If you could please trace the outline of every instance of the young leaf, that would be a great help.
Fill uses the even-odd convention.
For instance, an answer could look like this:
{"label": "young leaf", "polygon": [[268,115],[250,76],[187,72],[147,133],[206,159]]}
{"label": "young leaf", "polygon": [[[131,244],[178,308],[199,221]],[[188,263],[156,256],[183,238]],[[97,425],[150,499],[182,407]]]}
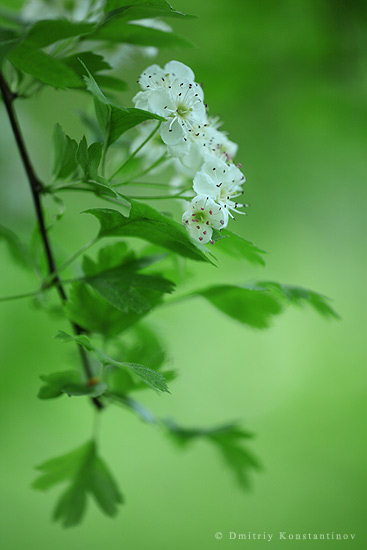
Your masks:
{"label": "young leaf", "polygon": [[254,265],[265,265],[264,259],[262,257],[266,252],[259,248],[249,241],[236,234],[225,229],[220,232],[216,230],[213,231],[213,239],[215,242],[215,249],[233,257],[242,259]]}
{"label": "young leaf", "polygon": [[60,330],[55,337],[65,342],[75,342],[84,347],[87,351],[91,351],[96,355],[98,359],[105,367],[110,367],[106,370],[122,369],[134,376],[136,376],[142,380],[147,385],[159,392],[169,392],[166,382],[166,380],[162,374],[140,364],[117,361],[109,356],[102,350],[95,346],[86,335],[72,336]]}
{"label": "young leaf", "polygon": [[41,490],[46,490],[53,486],[65,481],[70,481],[69,485],[59,500],[54,512],[54,519],[61,521],[64,527],[76,526],[81,520],[85,512],[88,492],[92,495],[103,512],[112,517],[116,515],[119,504],[123,503],[123,498],[113,478],[106,465],[98,455],[95,441],[91,441],[72,452],[48,461],[37,467],[43,473],[34,481],[33,488]]}
{"label": "young leaf", "polygon": [[77,145],[76,141],[72,139],[64,133],[60,124],[56,123],[54,128],[53,137],[53,156],[54,154],[52,174],[58,179],[65,179],[74,173],[77,167],[76,159]]}
{"label": "young leaf", "polygon": [[173,32],[166,32],[157,29],[136,24],[129,24],[121,19],[114,18],[107,21],[104,25],[100,27],[93,33],[88,36],[88,40],[103,40],[120,43],[125,43],[143,46],[154,46],[160,48],[190,48],[194,47],[193,43],[185,38]]}
{"label": "young leaf", "polygon": [[147,310],[139,314],[131,312],[127,315],[114,307],[90,287],[82,283],[74,283],[71,287],[69,294],[69,299],[63,307],[68,318],[90,332],[101,334],[107,339],[109,339],[124,331],[145,316],[148,312]]}
{"label": "young leaf", "polygon": [[94,24],[81,22],[75,22],[64,19],[39,20],[31,26],[25,38],[25,44],[29,47],[43,48],[60,40],[75,37],[80,37],[89,34],[94,30],[95,26]]}
{"label": "young leaf", "polygon": [[86,181],[91,180],[97,180],[99,176],[98,175],[98,170],[102,155],[102,150],[103,148],[102,143],[98,142],[91,144],[88,149],[87,141],[84,135],[81,141],[78,146],[76,154],[76,159],[78,163],[82,170],[82,176]]}
{"label": "young leaf", "polygon": [[43,83],[61,89],[80,87],[81,83],[80,77],[69,67],[59,59],[55,58],[41,50],[30,46],[22,41],[12,49],[8,55],[9,59],[14,66],[37,79]]}
{"label": "young leaf", "polygon": [[40,388],[38,395],[39,399],[50,399],[58,397],[64,394],[71,396],[82,396],[86,395],[92,397],[97,397],[103,394],[107,387],[105,383],[97,380],[93,380],[93,384],[84,382],[80,374],[75,371],[66,371],[62,372],[58,372],[47,375],[43,375],[39,378],[47,383]]}
{"label": "young leaf", "polygon": [[222,312],[246,325],[256,328],[265,328],[269,326],[270,321],[273,316],[279,314],[282,310],[281,304],[272,293],[262,290],[231,285],[216,285],[195,293],[200,295]]}
{"label": "young leaf", "polygon": [[167,249],[172,250],[178,254],[195,260],[212,262],[206,249],[202,246],[191,239],[184,227],[168,217],[161,214],[153,208],[143,203],[129,199],[131,203],[130,217],[126,218],[118,211],[111,209],[96,208],[85,211],[95,216],[99,221],[101,225],[99,236],[100,238],[110,236],[138,237]]}
{"label": "young leaf", "polygon": [[329,298],[316,292],[301,287],[289,285],[285,285],[278,283],[266,281],[262,281],[257,284],[258,288],[262,288],[267,289],[273,292],[288,304],[301,305],[307,304],[322,316],[338,319],[340,318],[338,314],[329,304]]}
{"label": "young leaf", "polygon": [[131,310],[139,314],[149,310],[157,304],[163,294],[172,292],[174,284],[160,275],[149,275],[137,273],[142,269],[160,260],[162,256],[143,257],[139,259],[128,249],[126,243],[118,243],[100,250],[97,264],[85,256],[83,263],[83,270],[86,275],[83,280],[93,288],[112,305],[126,314]]}
{"label": "young leaf", "polygon": [[170,436],[180,445],[188,445],[194,440],[200,438],[208,441],[215,445],[221,454],[226,464],[235,476],[239,485],[244,489],[248,489],[249,485],[249,471],[252,469],[260,469],[260,464],[250,451],[242,445],[242,441],[252,437],[252,434],[238,428],[237,424],[231,424],[211,429],[184,428],[179,426],[170,420],[165,420],[164,423]]}

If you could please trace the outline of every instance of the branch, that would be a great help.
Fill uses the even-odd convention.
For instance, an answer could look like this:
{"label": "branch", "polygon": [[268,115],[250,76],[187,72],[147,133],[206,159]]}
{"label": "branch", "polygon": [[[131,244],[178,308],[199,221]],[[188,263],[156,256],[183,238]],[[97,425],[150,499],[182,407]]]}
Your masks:
{"label": "branch", "polygon": [[[30,186],[37,217],[40,233],[48,264],[48,270],[62,302],[67,302],[67,296],[57,273],[56,264],[50,242],[48,238],[46,226],[40,196],[44,188],[43,184],[38,178],[31,163],[16,116],[13,106],[13,101],[17,96],[11,92],[1,72],[0,73],[0,87],[6,109],[13,132],[21,158]],[[93,378],[93,372],[87,355],[84,349],[78,344],[80,356],[86,376],[90,379]],[[92,400],[95,407],[100,410],[104,407],[98,398],[93,398]],[[82,328],[75,323],[72,323],[74,331],[77,335],[84,333]]]}

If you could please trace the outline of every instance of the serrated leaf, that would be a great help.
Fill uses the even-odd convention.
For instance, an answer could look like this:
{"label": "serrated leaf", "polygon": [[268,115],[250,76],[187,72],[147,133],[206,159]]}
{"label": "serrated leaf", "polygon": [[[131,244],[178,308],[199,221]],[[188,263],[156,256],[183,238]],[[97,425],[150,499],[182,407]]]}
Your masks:
{"label": "serrated leaf", "polygon": [[280,284],[275,282],[265,281],[261,281],[257,283],[258,288],[262,288],[270,290],[283,299],[289,304],[298,305],[308,305],[321,315],[330,318],[340,319],[338,314],[329,304],[330,299],[323,295],[305,288],[297,286]]}
{"label": "serrated leaf", "polygon": [[148,275],[139,273],[140,270],[160,260],[163,256],[145,256],[138,258],[128,249],[125,243],[118,243],[110,247],[106,247],[99,252],[98,261],[94,262],[88,257],[84,257],[83,266],[85,276],[83,280],[93,288],[112,305],[126,314],[132,311],[139,314],[149,310],[157,304],[163,294],[172,292],[174,284],[160,275]]}
{"label": "serrated leaf", "polygon": [[40,377],[45,383],[40,389],[38,395],[39,399],[50,399],[58,397],[64,394],[71,396],[84,396],[97,397],[103,394],[107,387],[105,383],[101,381],[99,382],[94,380],[92,386],[90,383],[83,381],[81,375],[76,371],[63,371],[40,376]]}
{"label": "serrated leaf", "polygon": [[[102,151],[103,147],[102,143],[97,142],[92,144],[88,147],[88,144],[84,135],[78,146],[76,154],[76,159],[82,171],[82,176],[86,181],[91,180],[98,180],[98,170],[102,155]],[[112,189],[111,191],[112,195],[113,193]]]}
{"label": "serrated leaf", "polygon": [[152,46],[160,48],[190,48],[195,47],[193,43],[185,38],[173,32],[166,32],[157,29],[136,24],[130,24],[121,19],[114,18],[107,21],[104,25],[100,27],[94,32],[88,36],[88,40],[109,41],[116,43],[125,43],[142,46]]}
{"label": "serrated leaf", "polygon": [[94,345],[90,339],[85,335],[72,336],[60,330],[55,337],[56,338],[61,340],[65,343],[70,342],[75,342],[84,347],[88,351],[92,351],[97,357],[104,367],[108,367],[107,371],[118,369],[122,369],[134,376],[139,377],[146,384],[157,391],[165,392],[169,392],[166,382],[166,380],[162,374],[142,365],[134,363],[122,362],[116,360],[107,355],[104,351]]}
{"label": "serrated leaf", "polygon": [[99,72],[112,69],[111,65],[106,61],[102,55],[89,51],[85,51],[62,58],[63,62],[67,65],[76,73],[81,77],[84,75],[88,76],[88,73],[84,66],[88,67],[91,74],[95,76]]}
{"label": "serrated leaf", "polygon": [[14,47],[7,56],[12,64],[20,70],[32,76],[40,81],[53,87],[63,89],[80,87],[82,81],[78,75],[68,66],[60,60],[35,47],[31,47],[25,43],[21,42]]}
{"label": "serrated leaf", "polygon": [[256,328],[267,328],[273,316],[279,314],[282,310],[282,306],[272,293],[262,290],[231,285],[215,285],[206,289],[198,291],[197,294],[203,297],[218,309],[227,315],[246,325]]}
{"label": "serrated leaf", "polygon": [[64,527],[76,526],[82,519],[85,512],[88,493],[92,495],[103,512],[111,517],[116,515],[118,505],[123,502],[122,496],[113,478],[106,465],[98,455],[95,441],[91,441],[68,454],[50,460],[38,467],[43,473],[34,481],[33,488],[41,490],[46,490],[55,485],[65,481],[71,482],[60,498],[54,511],[54,520],[60,520]]}
{"label": "serrated leaf", "polygon": [[68,318],[90,332],[101,334],[107,339],[111,338],[124,331],[145,316],[149,311],[145,311],[140,314],[132,312],[127,315],[115,308],[90,287],[82,283],[74,283],[71,287],[69,294],[69,299],[63,307]]}
{"label": "serrated leaf", "polygon": [[51,19],[38,21],[31,26],[25,37],[25,43],[28,47],[32,45],[33,47],[42,48],[61,40],[74,37],[80,37],[89,34],[94,30],[95,26],[94,24],[81,22],[76,22],[65,19]]}
{"label": "serrated leaf", "polygon": [[243,440],[253,437],[251,434],[241,429],[235,424],[231,424],[208,429],[206,428],[184,428],[169,420],[165,420],[164,423],[170,436],[180,445],[189,445],[193,440],[200,439],[204,439],[215,445],[222,456],[226,464],[235,476],[238,483],[243,489],[248,489],[249,485],[249,472],[254,469],[260,469],[260,464],[253,454],[247,448],[243,446]]}
{"label": "serrated leaf", "polygon": [[214,230],[212,239],[215,241],[215,250],[218,250],[226,254],[234,257],[238,259],[243,259],[252,264],[257,265],[265,265],[262,255],[267,253],[249,241],[234,233],[224,229],[221,232]]}
{"label": "serrated leaf", "polygon": [[137,237],[160,246],[169,250],[172,250],[178,254],[195,260],[213,263],[206,249],[192,240],[183,226],[149,206],[143,203],[129,199],[131,206],[130,214],[129,218],[125,218],[120,212],[110,209],[96,208],[85,211],[95,216],[99,221],[101,225],[99,234],[99,238],[111,236]]}
{"label": "serrated leaf", "polygon": [[65,134],[60,124],[56,123],[54,127],[53,138],[53,165],[52,172],[56,179],[65,179],[74,173],[77,167],[76,156],[77,149],[78,147],[76,141]]}

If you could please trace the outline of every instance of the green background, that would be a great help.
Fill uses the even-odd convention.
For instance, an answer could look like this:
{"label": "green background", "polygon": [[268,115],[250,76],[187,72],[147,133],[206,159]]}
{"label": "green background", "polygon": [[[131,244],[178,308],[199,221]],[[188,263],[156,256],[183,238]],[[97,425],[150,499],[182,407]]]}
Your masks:
{"label": "green background", "polygon": [[[177,0],[176,8],[197,15],[199,19],[173,23],[175,29],[196,42],[198,49],[165,52],[157,58],[160,64],[175,58],[191,66],[204,87],[211,114],[220,114],[232,139],[240,144],[238,156],[247,178],[245,200],[250,203],[249,216],[233,223],[231,228],[268,251],[264,270],[224,259],[219,270],[204,266],[197,269],[197,281],[231,281],[240,283],[256,277],[309,287],[331,297],[343,320],[327,322],[310,310],[290,309],[267,331],[248,331],[199,300],[156,311],[149,319],[166,340],[172,365],[181,375],[171,386],[172,395],[157,396],[149,391],[138,397],[162,416],[172,417],[185,425],[209,425],[239,418],[245,428],[257,433],[250,447],[262,461],[263,471],[252,476],[252,490],[242,493],[209,444],[198,442],[182,453],[157,431],[121,409],[109,409],[102,418],[101,449],[127,499],[116,520],[105,518],[92,503],[82,526],[67,531],[49,521],[58,490],[43,495],[30,489],[36,463],[74,448],[90,437],[93,421],[89,403],[77,398],[42,402],[36,399],[40,374],[67,368],[70,350],[52,339],[58,328],[68,327],[23,301],[0,303],[1,418],[2,448],[0,459],[1,496],[0,545],[3,550],[42,549],[64,550],[114,548],[165,550],[193,548],[208,549],[240,547],[268,548],[267,541],[228,541],[228,532],[289,533],[356,533],[355,542],[305,542],[302,547],[365,547],[366,488],[364,473],[366,455],[365,412],[365,313],[366,119],[366,61],[362,45],[366,27],[364,2],[335,0],[213,0],[209,1]],[[47,91],[17,107],[31,155],[41,176],[47,179],[50,163],[50,137],[54,121],[60,121],[67,133],[80,138],[82,131],[77,112],[87,101],[85,94]],[[28,188],[2,106],[0,110],[0,222],[29,235],[33,226],[33,212]],[[97,200],[69,195],[67,214],[52,234],[61,250],[75,250],[95,234],[96,222],[77,213],[95,204]],[[1,264],[0,274],[1,296],[34,289],[35,282],[11,262],[4,244],[0,242]],[[132,56],[127,74],[130,83],[151,60]],[[137,89],[135,83],[123,97],[125,106]],[[274,540],[272,548],[288,547],[292,542]],[[217,531],[223,532],[223,540],[214,539]]]}

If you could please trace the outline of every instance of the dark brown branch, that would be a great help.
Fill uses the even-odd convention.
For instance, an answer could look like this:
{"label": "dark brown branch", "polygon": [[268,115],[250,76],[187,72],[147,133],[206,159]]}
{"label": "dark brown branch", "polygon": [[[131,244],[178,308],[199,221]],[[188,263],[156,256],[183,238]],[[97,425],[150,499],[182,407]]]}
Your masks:
{"label": "dark brown branch", "polygon": [[[43,185],[36,175],[30,160],[13,107],[13,102],[16,97],[9,88],[1,72],[0,73],[0,87],[5,106],[22,161],[29,182],[37,217],[40,233],[47,259],[49,275],[54,275],[52,279],[62,302],[66,301],[67,297],[58,275],[56,273],[56,265],[50,242],[48,238],[46,225],[42,207],[40,195],[43,189]],[[93,374],[87,354],[83,347],[78,345],[79,352],[85,373],[89,380],[93,378]],[[103,405],[98,398],[92,398],[93,403],[98,410],[102,409]],[[74,331],[78,335],[84,332],[78,324],[72,323]]]}

